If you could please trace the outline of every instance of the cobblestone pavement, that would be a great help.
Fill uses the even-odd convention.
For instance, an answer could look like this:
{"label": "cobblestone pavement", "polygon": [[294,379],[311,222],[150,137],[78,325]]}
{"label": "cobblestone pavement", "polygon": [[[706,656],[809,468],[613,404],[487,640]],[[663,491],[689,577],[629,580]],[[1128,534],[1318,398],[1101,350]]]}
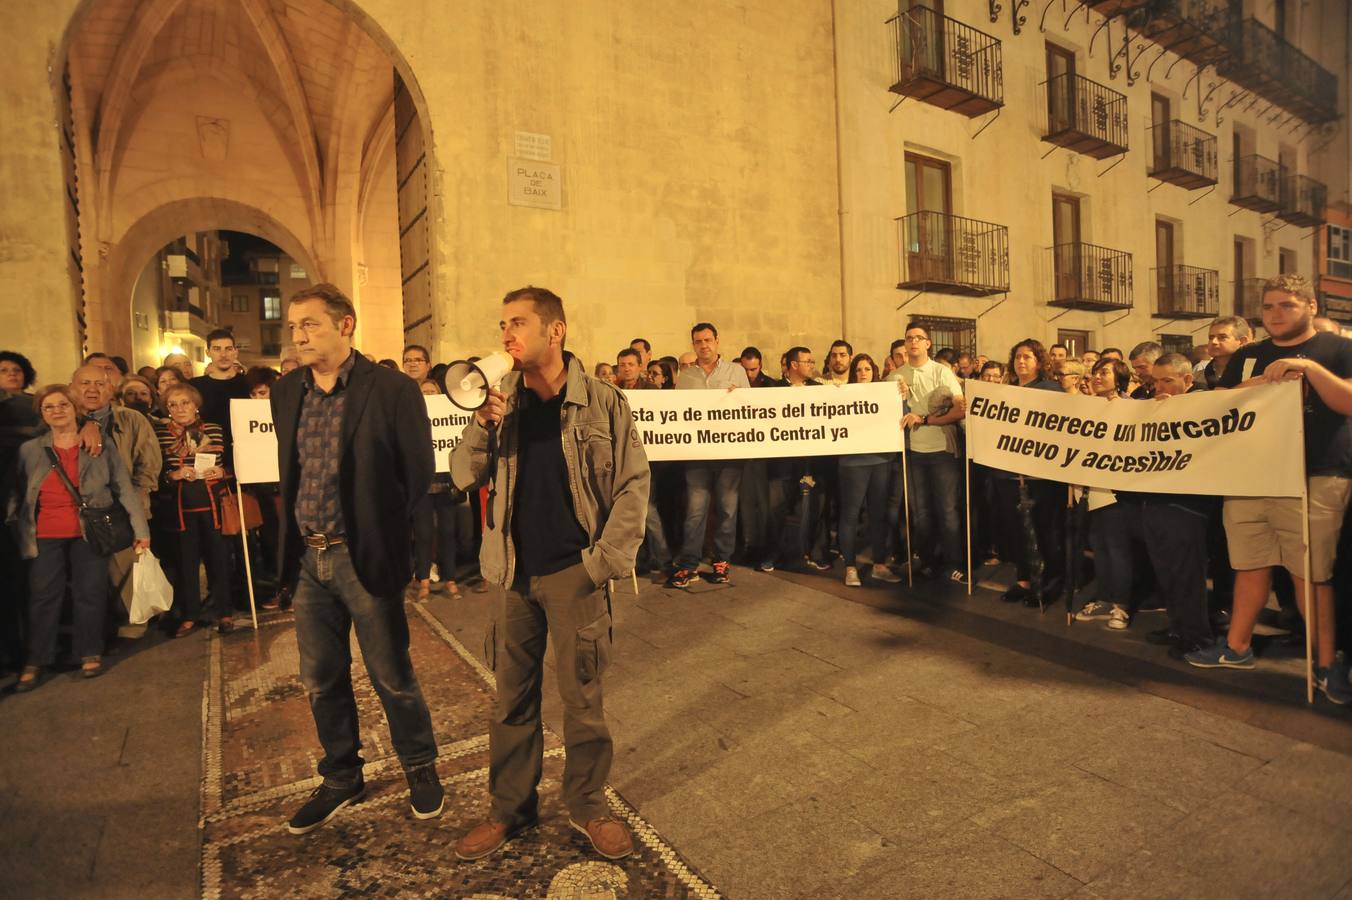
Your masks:
{"label": "cobblestone pavement", "polygon": [[[844,588],[835,577],[757,573],[738,568],[729,587],[699,584],[688,592],[622,585],[614,597],[616,647],[606,684],[608,714],[617,743],[612,782],[617,810],[649,825],[652,842],[632,865],[609,868],[558,825],[556,741],[546,766],[545,823],[500,858],[465,867],[449,862],[448,842],[486,810],[482,719],[488,694],[472,653],[482,646],[489,599],[481,593],[409,607],[415,659],[442,743],[448,810],[436,823],[414,823],[370,690],[359,683],[369,750],[371,797],[304,841],[292,841],[279,824],[312,783],[314,730],[295,680],[295,645],[284,617],[228,638],[146,639],[112,656],[109,675],[91,683],[63,673],[32,694],[0,699],[0,895],[22,897],[193,897],[205,886],[223,896],[548,896],[584,896],[588,885],[611,884],[616,896],[681,896],[681,860],[733,898],[828,897],[1352,897],[1352,715],[1322,702],[1306,707],[1295,650],[1272,643],[1256,672],[1199,672],[1173,662],[1142,640],[1149,616],[1123,635],[1000,604],[988,590]],[[560,727],[560,707],[547,657],[545,723]]]}
{"label": "cobblestone pavement", "polygon": [[436,821],[417,822],[408,809],[406,784],[355,640],[353,673],[368,783],[368,796],[314,834],[299,839],[283,832],[281,825],[317,784],[318,750],[306,696],[296,678],[299,662],[291,615],[269,616],[257,634],[244,630],[214,642],[209,658],[203,773],[202,897],[307,896],[533,898],[572,897],[580,890],[599,898],[714,897],[718,895],[612,790],[609,799],[616,815],[629,821],[637,837],[635,855],[613,864],[598,858],[584,839],[569,827],[561,804],[562,750],[557,737],[547,732],[540,826],[513,840],[505,852],[471,865],[454,859],[453,840],[486,815],[487,753],[486,725],[492,704],[491,675],[429,615],[410,607],[410,652],[432,715],[440,753],[438,768],[449,791],[446,809]]}

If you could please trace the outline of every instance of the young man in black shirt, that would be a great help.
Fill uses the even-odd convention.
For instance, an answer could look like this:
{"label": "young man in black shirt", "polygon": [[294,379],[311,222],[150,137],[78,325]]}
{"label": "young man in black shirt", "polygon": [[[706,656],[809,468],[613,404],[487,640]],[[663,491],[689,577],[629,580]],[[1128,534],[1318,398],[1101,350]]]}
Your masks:
{"label": "young man in black shirt", "polygon": [[[1314,602],[1313,634],[1318,688],[1334,703],[1352,703],[1347,674],[1335,661],[1334,599],[1331,581],[1337,543],[1352,489],[1352,432],[1347,417],[1352,414],[1352,341],[1314,329],[1317,304],[1311,283],[1302,276],[1287,274],[1270,279],[1264,286],[1261,315],[1270,338],[1242,347],[1230,358],[1217,389],[1239,388],[1291,379],[1301,379],[1304,399],[1304,468],[1308,479],[1310,547]],[[1304,603],[1304,548],[1301,498],[1226,498],[1224,519],[1231,561],[1236,571],[1232,622],[1227,639],[1185,657],[1193,665],[1206,668],[1254,668],[1254,657],[1250,645],[1255,623],[1269,596],[1272,566],[1284,566],[1295,580],[1297,597]],[[1300,463],[1293,455],[1288,464]]]}
{"label": "young man in black shirt", "polygon": [[204,374],[191,379],[191,383],[201,394],[203,401],[200,414],[203,421],[221,425],[225,438],[224,463],[228,469],[232,455],[232,439],[229,406],[232,399],[250,399],[250,386],[245,375],[237,370],[238,350],[232,332],[226,329],[215,329],[207,335],[207,349],[210,362]]}

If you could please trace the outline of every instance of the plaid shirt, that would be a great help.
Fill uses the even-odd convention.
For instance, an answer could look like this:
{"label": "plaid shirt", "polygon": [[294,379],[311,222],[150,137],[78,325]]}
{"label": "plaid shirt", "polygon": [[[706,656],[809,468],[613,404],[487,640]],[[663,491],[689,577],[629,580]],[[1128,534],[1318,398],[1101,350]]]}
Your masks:
{"label": "plaid shirt", "polygon": [[339,497],[339,468],[342,450],[342,424],[347,395],[346,387],[354,362],[354,355],[350,355],[339,369],[337,381],[332,391],[326,393],[315,385],[312,373],[308,368],[304,375],[304,391],[296,440],[301,472],[295,508],[296,520],[302,534],[319,533],[334,535],[345,534],[345,529]]}

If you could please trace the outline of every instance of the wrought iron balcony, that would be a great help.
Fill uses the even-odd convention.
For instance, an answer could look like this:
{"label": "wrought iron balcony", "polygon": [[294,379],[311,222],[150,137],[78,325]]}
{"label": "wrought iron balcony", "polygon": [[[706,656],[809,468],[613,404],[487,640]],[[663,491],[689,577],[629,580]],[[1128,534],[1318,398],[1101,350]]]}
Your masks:
{"label": "wrought iron balcony", "polygon": [[1053,306],[1094,311],[1129,310],[1133,304],[1132,257],[1130,253],[1078,242],[1057,245],[1051,248],[1053,276],[1053,294],[1049,304]]}
{"label": "wrought iron balcony", "polygon": [[1261,312],[1263,289],[1266,279],[1259,277],[1248,277],[1234,280],[1231,285],[1235,314],[1255,324],[1260,324],[1262,317]]}
{"label": "wrought iron balcony", "polygon": [[1216,270],[1180,265],[1156,268],[1154,272],[1157,295],[1157,317],[1175,319],[1198,318],[1216,318],[1219,308],[1219,274]]}
{"label": "wrought iron balcony", "polygon": [[1107,18],[1123,16],[1127,26],[1137,31],[1143,39],[1201,65],[1215,64],[1229,52],[1227,37],[1234,19],[1226,0],[1088,0],[1086,5]]}
{"label": "wrought iron balcony", "polygon": [[938,212],[922,211],[898,218],[901,272],[898,288],[931,291],[969,296],[987,296],[1009,291],[1009,261],[1008,232],[1005,226]]}
{"label": "wrought iron balcony", "polygon": [[1152,163],[1149,175],[1159,180],[1181,186],[1190,190],[1216,184],[1218,180],[1217,138],[1178,119],[1156,125],[1151,128],[1152,150]]}
{"label": "wrought iron balcony", "polygon": [[1047,98],[1046,110],[1047,120],[1043,140],[1098,159],[1125,153],[1128,148],[1127,97],[1078,74],[1068,73],[1051,78],[1046,82]]}
{"label": "wrought iron balcony", "polygon": [[1327,188],[1323,183],[1302,175],[1287,175],[1281,180],[1280,201],[1280,208],[1277,213],[1278,218],[1295,225],[1308,227],[1324,223],[1327,200]]}
{"label": "wrought iron balcony", "polygon": [[981,115],[1004,104],[1001,44],[999,40],[924,6],[915,6],[890,19],[894,35],[896,69],[892,92],[971,117]]}
{"label": "wrought iron balcony", "polygon": [[1281,206],[1282,167],[1276,162],[1258,155],[1242,156],[1234,162],[1234,183],[1230,203],[1262,213],[1277,211]]}
{"label": "wrought iron balcony", "polygon": [[1252,17],[1234,22],[1229,31],[1230,52],[1217,64],[1219,74],[1316,124],[1337,119],[1337,78],[1265,25]]}

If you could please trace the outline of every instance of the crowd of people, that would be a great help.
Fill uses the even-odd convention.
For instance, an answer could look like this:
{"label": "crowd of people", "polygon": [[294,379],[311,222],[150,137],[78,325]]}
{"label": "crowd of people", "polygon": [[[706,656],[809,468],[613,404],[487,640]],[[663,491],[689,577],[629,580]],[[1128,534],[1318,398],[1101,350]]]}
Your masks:
{"label": "crowd of people", "polygon": [[[641,337],[590,371],[624,391],[802,387],[894,381],[904,401],[905,465],[901,453],[652,463],[646,527],[635,570],[656,574],[672,589],[731,580],[733,566],[829,573],[848,586],[899,583],[908,569],[920,583],[960,585],[968,580],[968,533],[976,568],[1010,566],[1011,582],[1001,600],[1037,609],[1073,601],[1076,620],[1126,631],[1142,610],[1163,609],[1166,618],[1146,639],[1196,667],[1254,668],[1254,627],[1275,592],[1283,625],[1303,640],[1303,542],[1299,500],[1136,493],[1090,489],[973,465],[969,485],[964,477],[965,379],[1085,395],[1108,402],[1147,401],[1297,377],[1304,380],[1305,457],[1292,450],[1285,464],[1304,465],[1309,479],[1316,674],[1321,692],[1336,704],[1352,703],[1345,660],[1352,621],[1352,554],[1338,551],[1352,486],[1352,342],[1320,316],[1309,280],[1287,274],[1268,281],[1263,298],[1264,340],[1239,316],[1214,319],[1206,342],[1181,355],[1153,341],[1069,355],[1064,345],[1022,339],[997,360],[959,348],[936,348],[924,323],[913,323],[876,358],[842,339],[831,343],[820,368],[811,347],[793,346],[776,356],[751,345],[732,358],[721,351],[718,327],[705,321],[692,327],[690,349],[662,357]],[[172,580],[175,598],[165,626],[180,637],[206,626],[229,632],[249,590],[235,562],[241,529],[254,542],[256,579],[266,609],[289,605],[294,586],[283,583],[277,552],[281,507],[276,486],[233,483],[229,404],[234,399],[268,397],[276,381],[300,363],[243,371],[230,331],[209,334],[207,372],[194,377],[189,359],[176,354],[132,374],[123,360],[94,352],[66,383],[39,387],[32,366],[19,352],[0,352],[0,494],[14,526],[0,551],[7,582],[27,586],[6,605],[1,662],[21,671],[17,690],[31,690],[54,661],[58,619],[66,592],[72,599],[75,653],[86,676],[99,675],[105,638],[130,606],[130,573],[137,554],[149,547]],[[416,507],[411,530],[415,595],[441,590],[459,598],[459,582],[475,583],[484,498],[440,475]],[[125,508],[134,542],[102,559],[82,534],[81,509]],[[445,370],[422,345],[409,345],[400,360],[371,360],[411,377],[425,394],[445,393]]]}

